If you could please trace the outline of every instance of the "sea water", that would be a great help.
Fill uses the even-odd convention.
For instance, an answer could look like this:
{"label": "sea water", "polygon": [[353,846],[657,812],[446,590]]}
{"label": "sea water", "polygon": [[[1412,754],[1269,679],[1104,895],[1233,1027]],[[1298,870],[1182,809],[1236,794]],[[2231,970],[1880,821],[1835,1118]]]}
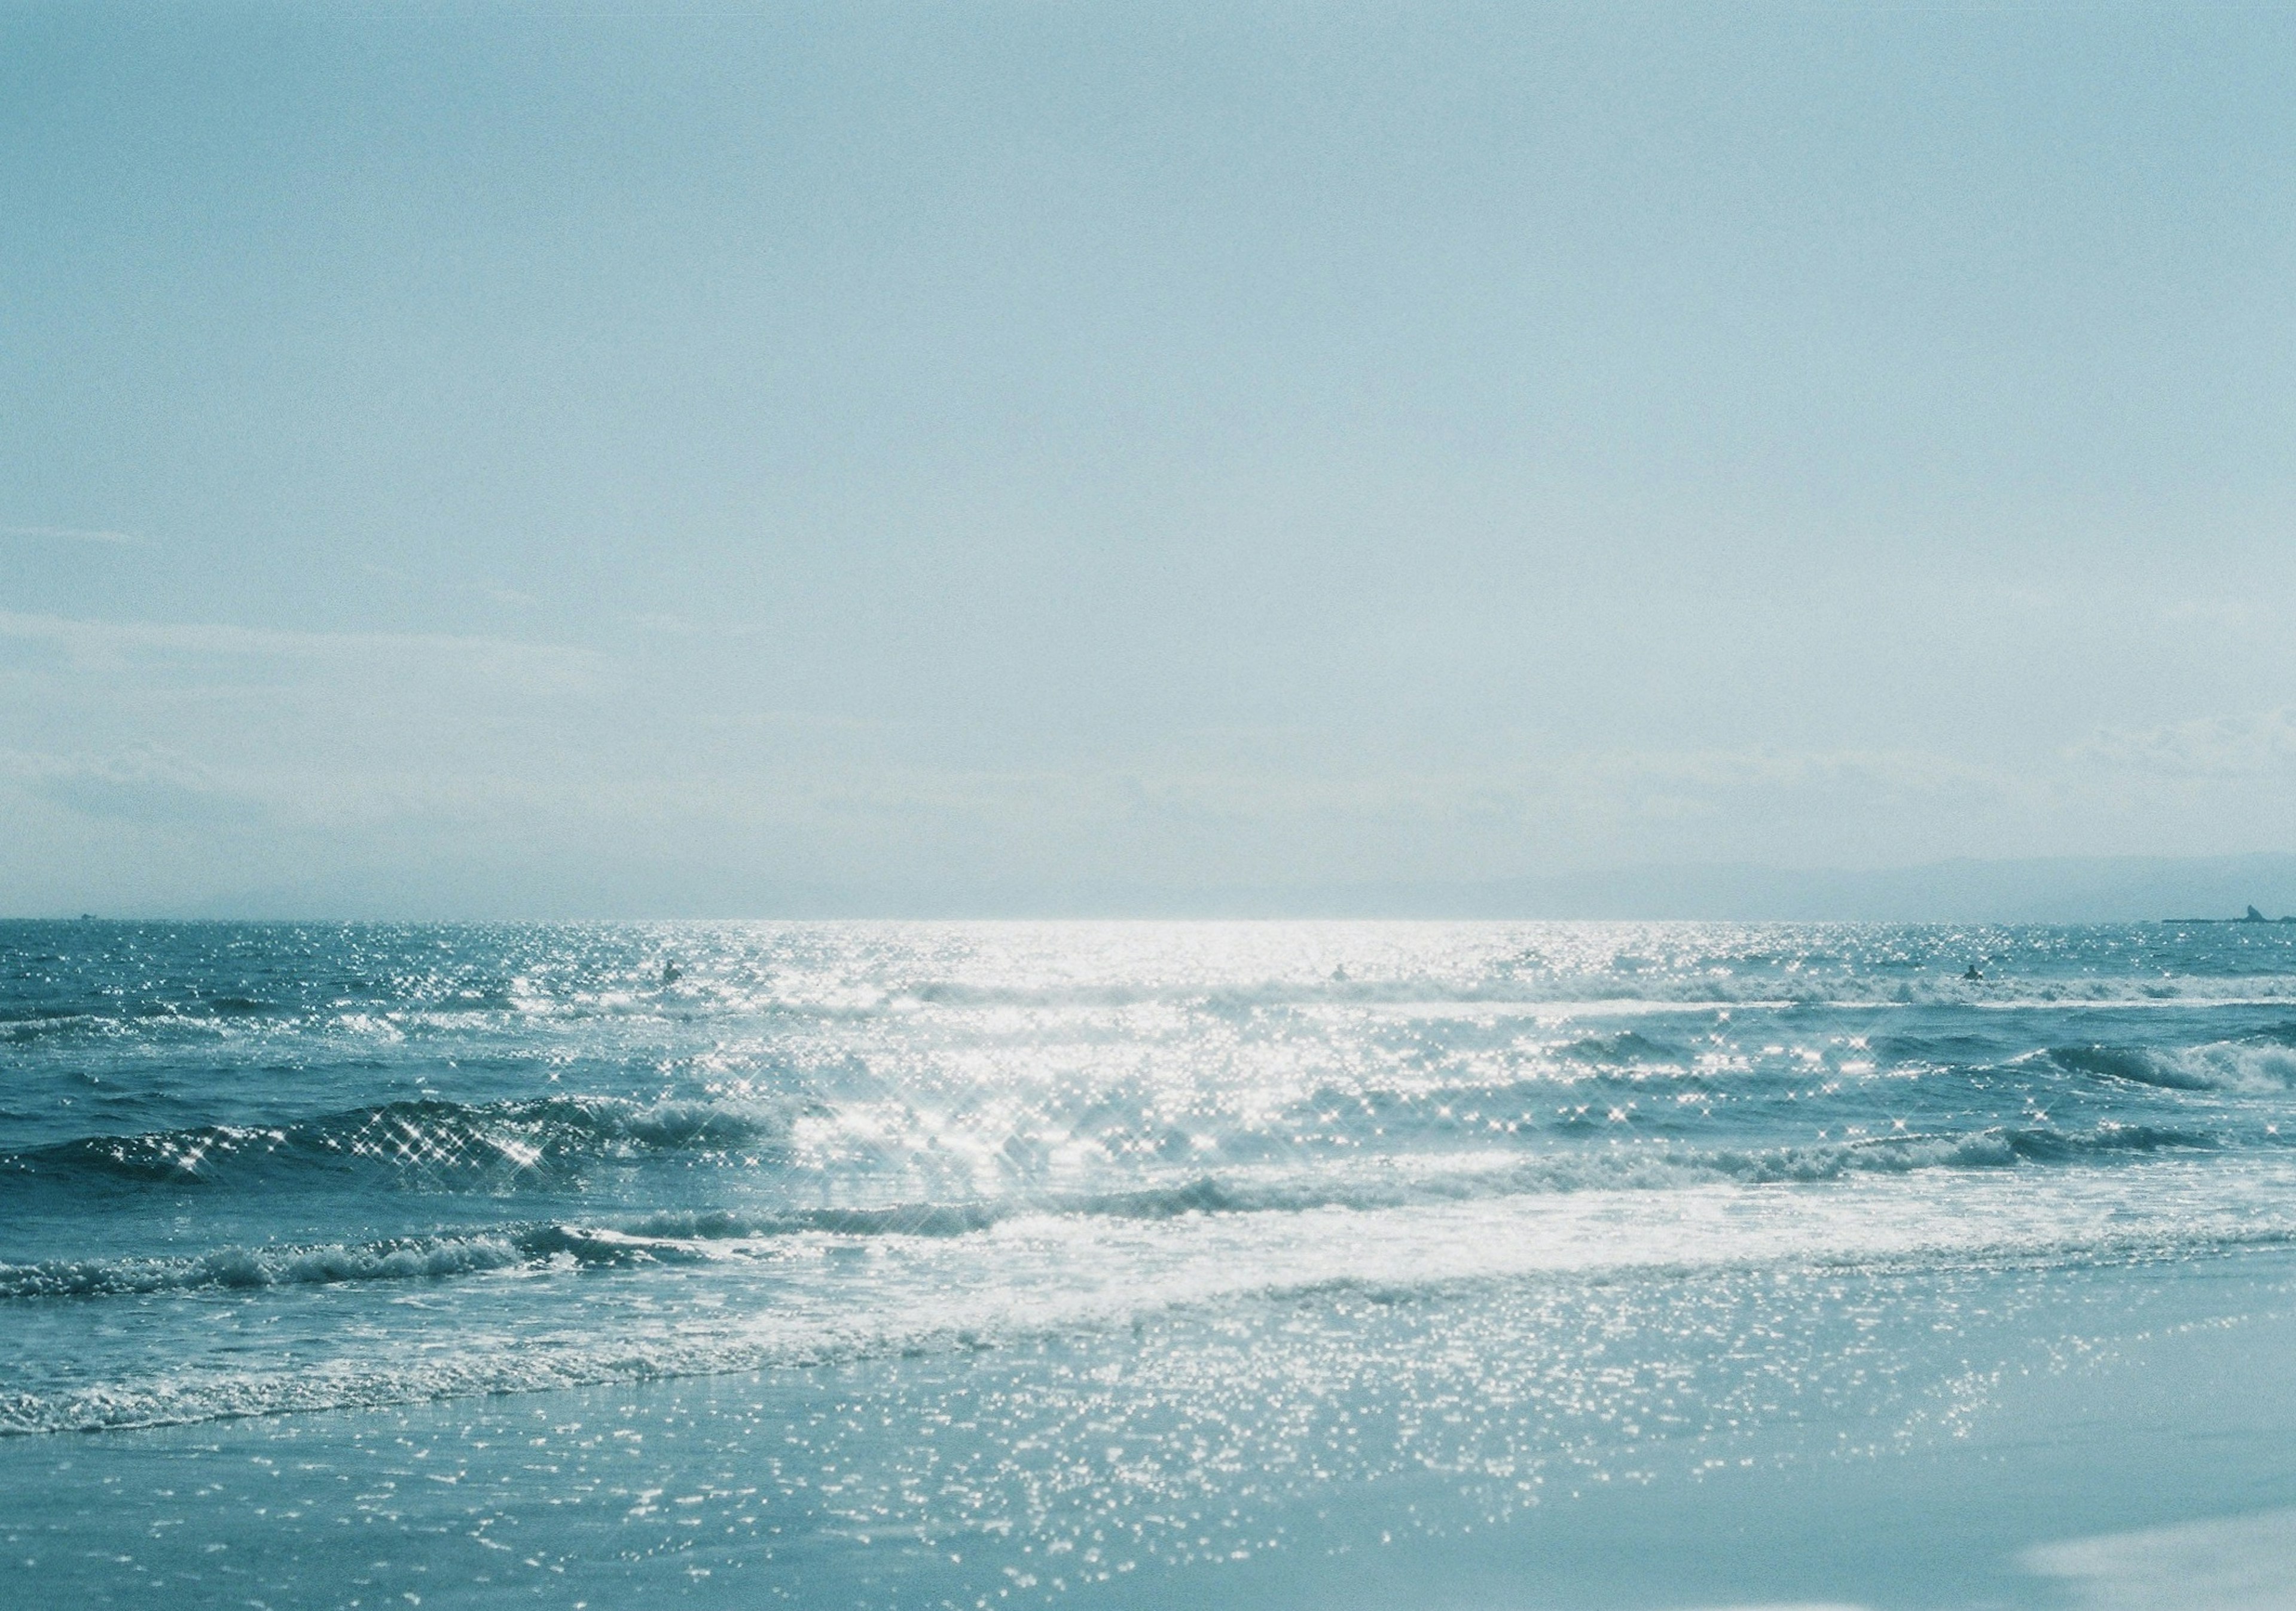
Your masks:
{"label": "sea water", "polygon": [[0,924],[0,1599],[10,1605],[1098,1606],[2291,1605],[2296,1584],[2296,925],[2050,928],[1668,924],[686,924],[538,927],[79,923]]}

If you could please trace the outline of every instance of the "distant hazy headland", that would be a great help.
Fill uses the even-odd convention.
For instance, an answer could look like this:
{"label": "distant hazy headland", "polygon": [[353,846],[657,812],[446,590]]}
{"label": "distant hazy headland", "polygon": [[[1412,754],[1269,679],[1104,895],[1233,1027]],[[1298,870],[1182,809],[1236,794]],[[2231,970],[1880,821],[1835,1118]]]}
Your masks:
{"label": "distant hazy headland", "polygon": [[2197,858],[2054,858],[1949,861],[1893,869],[1792,869],[1745,864],[1648,865],[1548,877],[1218,886],[1109,880],[948,879],[936,884],[800,882],[719,869],[707,880],[665,868],[659,878],[591,883],[578,872],[520,880],[439,867],[426,879],[349,880],[243,891],[155,916],[422,919],[859,918],[1343,918],[2105,922],[2201,917],[2236,919],[2252,904],[2271,920],[2296,912],[2296,853]]}
{"label": "distant hazy headland", "polygon": [[2296,854],[2262,854],[2210,858],[2046,858],[2005,861],[1957,860],[1900,868],[1872,870],[1793,870],[1746,865],[1640,867],[1549,879],[1507,880],[1447,889],[1362,891],[1362,909],[1495,917],[2086,922],[2210,916],[2237,920],[2251,904],[2271,919],[2296,911]]}

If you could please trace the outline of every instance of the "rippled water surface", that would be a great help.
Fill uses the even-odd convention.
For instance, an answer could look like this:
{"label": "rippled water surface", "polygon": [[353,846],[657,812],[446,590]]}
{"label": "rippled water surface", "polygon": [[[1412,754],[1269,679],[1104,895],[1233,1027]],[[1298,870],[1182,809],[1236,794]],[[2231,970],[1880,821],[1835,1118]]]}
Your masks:
{"label": "rippled water surface", "polygon": [[[1905,1473],[1981,1437],[2012,1378],[2070,1384],[2148,1337],[2261,1326],[2283,1315],[2296,1220],[2296,925],[1964,929],[1887,926],[1264,924],[328,927],[0,924],[0,1516],[22,1581],[59,1571],[98,1600],[172,1590],[216,1603],[664,1599],[952,1605],[1069,1599],[1196,1604],[1205,1593],[1339,1604],[1377,1578],[1330,1565],[1361,1551],[1400,1572],[1378,1604],[1441,1598],[1405,1551],[1441,1544],[1442,1582],[1504,1582],[1520,1603],[1685,1603],[1700,1580],[1585,1567],[1597,1490],[1669,1491],[1854,1460]],[[1887,1600],[1887,1582],[1795,1579],[1718,1587]],[[1933,1575],[1894,1579],[1913,1599],[2023,1591]],[[2267,1464],[2240,1476],[2251,1503],[2285,1502]],[[2101,1499],[2079,1517],[2142,1525],[2144,1506]]]}

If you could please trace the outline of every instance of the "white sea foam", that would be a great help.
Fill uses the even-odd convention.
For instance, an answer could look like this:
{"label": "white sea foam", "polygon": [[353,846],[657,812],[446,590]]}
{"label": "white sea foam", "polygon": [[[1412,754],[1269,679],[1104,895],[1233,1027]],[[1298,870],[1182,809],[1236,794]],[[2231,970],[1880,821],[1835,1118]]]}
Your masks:
{"label": "white sea foam", "polygon": [[[255,1360],[22,1391],[0,1398],[0,1430],[15,1434],[129,1427],[812,1364],[872,1355],[989,1346],[1124,1324],[1177,1309],[1356,1293],[1393,1303],[1513,1283],[1833,1269],[1865,1272],[2169,1260],[2296,1241],[2296,1164],[2254,1164],[2235,1191],[2222,1176],[2177,1165],[2136,1199],[2119,1172],[2089,1169],[1963,1190],[1948,1202],[1900,1177],[1875,1176],[1856,1192],[1715,1183],[1659,1197],[1615,1190],[1248,1214],[1097,1217],[1041,1212],[1004,1217],[973,1239],[884,1236],[863,1272],[827,1255],[853,1239],[836,1231],[666,1216],[650,1227],[684,1237],[560,1230],[560,1298],[580,1321],[510,1341],[504,1310],[488,1301],[424,1309],[410,1330],[371,1320],[354,1349],[310,1352],[266,1368]],[[709,1263],[724,1304],[664,1328],[647,1288],[600,1287],[580,1272],[628,1259],[640,1270],[666,1257]],[[319,1280],[403,1256],[412,1274],[447,1248],[299,1249],[247,1266],[258,1279]],[[453,1259],[527,1261],[538,1247],[509,1238],[455,1247]],[[768,1255],[762,1263],[723,1262],[748,1248]]]}

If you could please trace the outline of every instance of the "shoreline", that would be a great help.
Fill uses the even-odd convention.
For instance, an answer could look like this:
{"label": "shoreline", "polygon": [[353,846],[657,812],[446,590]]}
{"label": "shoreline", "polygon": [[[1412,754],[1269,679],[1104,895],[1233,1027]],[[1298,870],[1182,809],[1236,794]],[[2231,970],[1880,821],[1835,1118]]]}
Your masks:
{"label": "shoreline", "polygon": [[[1464,1469],[1228,1484],[1229,1514],[1143,1527],[1170,1499],[1128,1503],[1121,1474],[1074,1474],[1031,1452],[1031,1421],[1011,1395],[1074,1390],[1092,1372],[1218,1370],[1218,1329],[953,1358],[871,1360],[845,1365],[0,1443],[8,1557],[53,1591],[101,1606],[166,1588],[179,1604],[347,1605],[366,1582],[383,1599],[473,1607],[541,1604],[1055,1604],[1117,1611],[1178,1605],[1610,1611],[1833,1605],[1880,1611],[2012,1607],[2225,1611],[2266,1603],[2296,1529],[2296,1387],[2276,1366],[2296,1352],[2296,1254],[2264,1249],[2197,1263],[2050,1272],[2046,1310],[1972,1336],[1990,1347],[1957,1382],[1932,1381],[1907,1398],[1938,1412],[1853,1437],[1854,1423],[1788,1414],[1719,1443],[1646,1441],[1631,1460],[1589,1448],[1524,1484]],[[929,1469],[991,1477],[1023,1500],[1006,1512],[872,1530],[868,1507]],[[204,1490],[206,1517],[242,1517],[237,1537],[186,1537],[184,1496]],[[1923,1323],[1909,1308],[1889,1319],[1881,1360]],[[2218,1562],[2205,1582],[2188,1566],[2198,1556]],[[2084,1329],[2118,1314],[2125,1329]]]}

